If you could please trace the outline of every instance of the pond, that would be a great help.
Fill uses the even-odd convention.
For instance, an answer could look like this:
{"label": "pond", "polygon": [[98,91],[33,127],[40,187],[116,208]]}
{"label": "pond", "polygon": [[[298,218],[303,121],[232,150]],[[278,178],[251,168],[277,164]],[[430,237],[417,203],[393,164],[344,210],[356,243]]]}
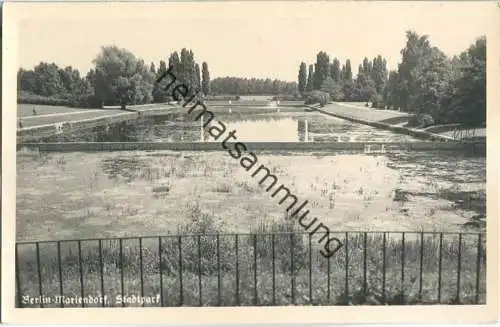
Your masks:
{"label": "pond", "polygon": [[[409,142],[422,141],[413,137],[350,122],[337,118],[314,112],[263,112],[252,113],[230,112],[227,108],[225,112],[217,113],[210,125],[217,125],[216,121],[224,122],[229,131],[234,129],[236,138],[241,141],[284,142],[351,142],[372,141],[395,142]],[[188,142],[214,141],[208,133],[208,127],[202,132],[202,120],[195,120],[184,114],[171,114],[166,116],[144,118],[131,122],[125,122],[107,126],[103,126],[71,134],[54,136],[43,140],[45,142]]]}

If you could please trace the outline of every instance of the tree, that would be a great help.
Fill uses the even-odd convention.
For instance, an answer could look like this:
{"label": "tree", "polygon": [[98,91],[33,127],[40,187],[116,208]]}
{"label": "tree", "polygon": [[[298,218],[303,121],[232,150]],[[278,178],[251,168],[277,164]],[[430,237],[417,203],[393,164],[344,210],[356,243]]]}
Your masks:
{"label": "tree", "polygon": [[427,35],[419,36],[415,31],[407,31],[406,33],[407,39],[406,46],[401,50],[402,60],[398,67],[399,80],[401,83],[400,95],[399,97],[400,103],[397,105],[407,111],[414,112],[416,111],[414,103],[417,95],[417,82],[415,78],[416,74],[415,70],[421,63],[427,61],[431,52],[431,47]]}
{"label": "tree", "polygon": [[347,59],[345,65],[343,65],[341,74],[342,76],[343,81],[348,83],[352,82],[353,75],[352,74],[351,63],[349,59]]}
{"label": "tree", "polygon": [[[154,85],[152,93],[153,98],[153,102],[158,103],[164,103],[169,101],[171,97],[170,94],[171,91],[167,90],[164,89],[165,84],[162,80],[160,83],[154,83]],[[167,68],[166,63],[165,61],[161,60],[157,71],[155,75],[156,79],[157,78],[161,76],[167,72]]]}
{"label": "tree", "polygon": [[330,94],[331,96],[333,92],[334,92],[336,84],[332,77],[328,76],[323,82],[320,88],[321,91]]}
{"label": "tree", "polygon": [[339,83],[341,80],[341,72],[340,61],[336,58],[334,58],[333,61],[330,71],[332,79],[335,81],[333,82]]}
{"label": "tree", "polygon": [[396,109],[401,101],[400,101],[399,97],[400,95],[399,90],[400,92],[399,85],[400,87],[399,75],[397,71],[390,71],[388,81],[384,90],[383,91],[383,101],[390,107]]}
{"label": "tree", "polygon": [[138,60],[132,53],[125,49],[121,49],[115,46],[101,47],[101,51],[94,60],[95,68],[95,80],[94,91],[97,98],[101,100],[103,104],[112,105],[119,104],[123,106],[129,104],[146,103],[152,100],[152,96],[154,77],[146,66],[143,60]]}
{"label": "tree", "polygon": [[362,71],[358,74],[354,84],[354,89],[351,95],[352,100],[361,101],[371,101],[376,92],[373,81],[368,74],[364,72],[365,68],[361,67]]}
{"label": "tree", "polygon": [[50,64],[43,62],[34,67],[34,72],[36,76],[36,82],[35,93],[44,96],[52,96],[62,94],[64,90],[64,86],[61,80],[59,72],[59,67],[54,63]]}
{"label": "tree", "polygon": [[309,69],[307,82],[306,87],[306,91],[309,92],[313,90],[314,78],[314,67],[311,63],[311,65],[309,65]]}
{"label": "tree", "polygon": [[208,64],[205,62],[203,62],[202,65],[202,92],[206,95],[210,94],[210,76],[208,68]]}
{"label": "tree", "polygon": [[198,65],[196,62],[195,67],[195,88],[197,91],[201,91],[201,76],[199,63]]}
{"label": "tree", "polygon": [[449,122],[458,122],[474,127],[486,124],[486,39],[484,36],[477,39],[467,50],[460,54],[459,65],[460,72],[456,74],[453,82],[449,84],[445,104],[448,107],[446,119]]}
{"label": "tree", "polygon": [[318,90],[320,89],[323,82],[330,74],[330,61],[329,57],[327,53],[323,51],[320,51],[317,55],[317,57],[315,67],[315,71],[313,83],[313,89]]}
{"label": "tree", "polygon": [[302,94],[305,92],[307,83],[307,67],[305,62],[301,62],[298,75],[298,91]]}
{"label": "tree", "polygon": [[370,75],[371,79],[373,80],[375,89],[378,94],[382,94],[387,82],[388,77],[387,62],[381,55],[379,55],[373,59],[373,62]]}
{"label": "tree", "polygon": [[37,89],[37,77],[34,71],[30,70],[26,71],[25,69],[20,68],[18,72],[18,91],[25,91],[33,93],[36,93]]}

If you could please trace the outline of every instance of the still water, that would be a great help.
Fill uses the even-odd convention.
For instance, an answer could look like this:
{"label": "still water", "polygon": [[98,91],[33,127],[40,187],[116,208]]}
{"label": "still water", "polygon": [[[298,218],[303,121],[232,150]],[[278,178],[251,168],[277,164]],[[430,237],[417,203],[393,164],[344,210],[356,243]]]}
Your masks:
{"label": "still water", "polygon": [[[288,113],[256,114],[230,113],[217,114],[205,129],[201,128],[204,122],[200,120],[194,120],[183,114],[172,114],[168,116],[160,117],[143,118],[136,121],[97,127],[87,131],[80,131],[76,133],[56,136],[42,140],[46,142],[178,142],[222,141],[233,129],[235,137],[240,141],[269,142],[360,142],[364,141],[403,142],[414,142],[419,140],[413,137],[350,122],[318,113],[296,112],[286,112]],[[215,128],[211,133],[217,136],[217,130],[225,130],[217,141],[210,133],[211,127]]]}

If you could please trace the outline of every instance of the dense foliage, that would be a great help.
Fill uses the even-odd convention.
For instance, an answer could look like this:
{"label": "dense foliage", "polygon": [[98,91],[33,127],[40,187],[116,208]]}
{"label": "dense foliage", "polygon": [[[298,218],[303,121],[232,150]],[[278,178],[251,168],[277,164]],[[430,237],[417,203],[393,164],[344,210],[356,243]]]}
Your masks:
{"label": "dense foliage", "polygon": [[297,83],[293,82],[287,82],[279,80],[251,78],[225,77],[220,77],[212,80],[210,85],[212,92],[216,94],[245,95],[275,95],[280,93],[291,94],[297,91]]}
{"label": "dense foliage", "polygon": [[145,62],[128,51],[114,46],[103,47],[93,62],[94,66],[84,77],[73,67],[59,67],[54,63],[41,62],[32,70],[18,69],[18,101],[22,103],[34,103],[83,107],[100,107],[104,105],[119,105],[168,102],[170,92],[163,89],[168,80],[158,84],[154,81],[171,66],[178,81],[187,84],[189,93],[203,92],[206,97],[227,96],[235,99],[241,95],[271,95],[280,99],[304,99],[308,102],[317,101],[323,104],[326,100],[371,102],[373,107],[395,109],[413,113],[418,117],[426,115],[425,122],[444,123],[465,123],[475,126],[485,124],[486,118],[486,38],[481,36],[465,51],[451,58],[447,57],[441,50],[431,45],[427,37],[408,30],[406,46],[401,50],[401,61],[396,70],[388,71],[386,59],[379,55],[370,60],[364,57],[354,78],[349,58],[342,64],[338,58],[332,58],[324,50],[317,53],[315,64],[299,63],[298,82],[287,82],[275,79],[221,77],[211,80],[207,62],[197,63],[192,50],[184,48],[180,52],[174,51],[168,58],[168,62],[161,60],[157,67],[153,62],[148,66]]}
{"label": "dense foliage", "polygon": [[480,37],[468,49],[456,56],[449,58],[439,48],[431,46],[428,36],[421,36],[412,31],[406,31],[407,43],[401,51],[402,58],[396,70],[388,72],[386,59],[379,55],[371,60],[365,57],[359,66],[357,76],[353,79],[350,59],[340,66],[340,62],[336,57],[330,62],[330,56],[321,50],[317,55],[316,63],[309,66],[308,76],[304,75],[306,63],[300,63],[298,79],[299,91],[306,96],[307,101],[313,98],[317,98],[319,93],[312,94],[311,91],[319,91],[327,93],[333,101],[344,101],[371,102],[373,107],[395,109],[415,113],[415,121],[425,125],[439,123],[459,123],[475,126],[485,125],[486,119],[486,37]]}

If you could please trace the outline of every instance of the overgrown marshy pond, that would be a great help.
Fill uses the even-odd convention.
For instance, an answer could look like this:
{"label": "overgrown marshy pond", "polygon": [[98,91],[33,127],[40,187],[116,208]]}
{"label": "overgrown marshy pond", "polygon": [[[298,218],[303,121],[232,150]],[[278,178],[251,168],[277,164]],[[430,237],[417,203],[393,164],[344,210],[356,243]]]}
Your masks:
{"label": "overgrown marshy pond", "polygon": [[[223,223],[228,232],[249,232],[262,220],[283,219],[284,207],[258,184],[259,178],[254,178],[234,159],[225,152],[202,152],[140,151],[135,152],[86,153],[17,153],[17,240],[30,240],[151,235],[159,235],[176,231],[179,225],[188,219],[192,208],[199,208],[214,219]],[[279,178],[279,182],[288,188],[302,200],[308,200],[310,212],[333,230],[426,231],[479,231],[485,229],[486,201],[486,159],[482,157],[471,157],[457,153],[435,152],[395,152],[380,154],[339,152],[333,153],[280,153],[258,152],[259,164],[265,165]]]}
{"label": "overgrown marshy pond", "polygon": [[[217,120],[225,123],[229,131],[235,129],[238,140],[276,142],[282,141],[291,142],[351,142],[372,141],[395,142],[414,142],[419,140],[413,137],[350,122],[315,112],[291,111],[271,112],[259,110],[254,113],[225,110],[216,113],[213,123]],[[71,134],[55,136],[42,141],[49,142],[80,142],[84,141],[99,142],[188,142],[211,141],[206,128],[202,137],[201,120],[195,120],[196,116],[178,113],[168,115],[153,117],[145,117],[133,122],[125,122],[106,126],[102,126],[89,130]]]}

